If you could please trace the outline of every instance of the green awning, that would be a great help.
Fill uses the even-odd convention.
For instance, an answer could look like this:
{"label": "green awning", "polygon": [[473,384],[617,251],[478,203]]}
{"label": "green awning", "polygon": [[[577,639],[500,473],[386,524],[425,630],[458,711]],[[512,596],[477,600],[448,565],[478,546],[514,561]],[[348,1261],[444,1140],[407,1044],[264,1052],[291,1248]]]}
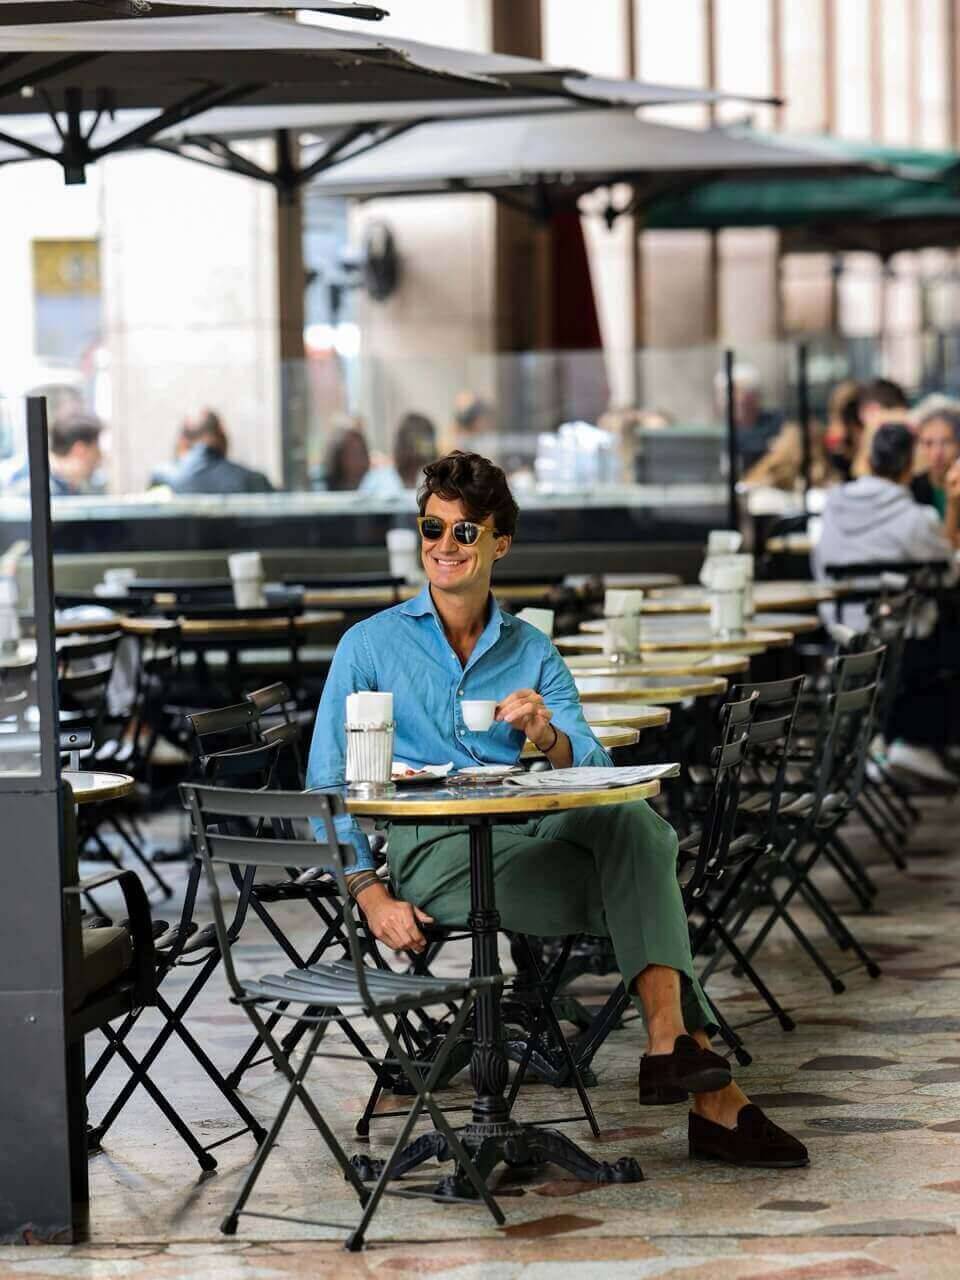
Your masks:
{"label": "green awning", "polygon": [[754,140],[821,149],[828,155],[879,167],[877,172],[865,175],[716,179],[652,200],[645,209],[645,226],[650,229],[716,229],[738,227],[774,227],[783,230],[785,251],[864,250],[887,254],[906,248],[960,245],[960,155],[954,152],[855,143],[832,138],[788,138],[748,133]]}

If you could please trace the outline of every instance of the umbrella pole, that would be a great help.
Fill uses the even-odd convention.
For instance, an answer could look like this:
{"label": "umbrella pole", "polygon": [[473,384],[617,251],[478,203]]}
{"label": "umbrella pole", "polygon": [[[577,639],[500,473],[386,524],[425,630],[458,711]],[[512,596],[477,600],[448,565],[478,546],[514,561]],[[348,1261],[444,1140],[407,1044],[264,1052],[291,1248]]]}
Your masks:
{"label": "umbrella pole", "polygon": [[733,530],[739,529],[739,516],[737,494],[738,468],[738,448],[736,436],[736,424],[734,374],[734,350],[726,349],[724,355],[726,398],[726,436],[728,469],[728,527]]}
{"label": "umbrella pole", "polygon": [[799,429],[801,433],[802,463],[802,481],[804,494],[811,486],[811,474],[812,450],[808,374],[808,347],[802,342],[798,347],[797,386]]}
{"label": "umbrella pole", "polygon": [[303,253],[302,189],[296,174],[298,142],[291,130],[279,130],[276,135],[277,160],[275,188],[277,194],[276,247],[280,374],[280,434],[283,487],[289,490],[306,490],[308,486],[308,392],[304,340],[305,275]]}

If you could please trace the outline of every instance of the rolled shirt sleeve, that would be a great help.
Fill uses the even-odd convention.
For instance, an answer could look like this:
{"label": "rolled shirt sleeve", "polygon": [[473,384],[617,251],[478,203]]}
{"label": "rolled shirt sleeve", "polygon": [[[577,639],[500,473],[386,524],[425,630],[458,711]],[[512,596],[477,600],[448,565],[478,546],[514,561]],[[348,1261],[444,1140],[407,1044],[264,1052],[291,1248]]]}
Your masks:
{"label": "rolled shirt sleeve", "polygon": [[[346,632],[337,647],[317,710],[307,766],[307,790],[339,790],[345,784],[345,730],[346,698],[349,693],[376,689],[375,674],[361,622]],[[351,873],[374,868],[374,861],[367,837],[353,817],[344,813],[333,818],[338,836],[351,842],[356,850],[356,864],[349,869]],[[326,843],[325,831],[321,821],[311,820],[317,840]]]}
{"label": "rolled shirt sleeve", "polygon": [[597,739],[585,720],[573,676],[557,649],[549,641],[542,665],[538,691],[552,714],[552,724],[570,739],[572,751],[573,766],[612,767],[613,760]]}

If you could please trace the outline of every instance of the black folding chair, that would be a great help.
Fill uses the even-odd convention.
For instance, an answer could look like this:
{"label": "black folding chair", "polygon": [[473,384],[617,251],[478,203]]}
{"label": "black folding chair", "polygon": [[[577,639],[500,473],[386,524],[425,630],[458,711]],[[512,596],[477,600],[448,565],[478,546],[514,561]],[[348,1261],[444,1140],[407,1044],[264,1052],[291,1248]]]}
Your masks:
{"label": "black folding chair", "polygon": [[[92,735],[94,756],[108,743],[107,689],[113,674],[115,657],[122,635],[117,631],[95,637],[68,637],[59,643],[57,649],[59,712],[59,725],[62,730],[88,729]],[[107,825],[120,839],[166,899],[174,892],[147,856],[135,833],[121,818],[122,807],[112,800],[84,805],[79,814],[79,835],[81,851],[93,847],[98,858],[120,868],[122,860],[103,837],[102,828]],[[124,720],[119,731],[123,734]]]}
{"label": "black folding chair", "polygon": [[[711,754],[712,786],[708,803],[699,825],[679,843],[678,872],[688,915],[700,903],[705,884],[721,877],[732,835],[739,795],[739,777],[743,762],[748,730],[754,715],[758,697],[754,694],[740,701],[726,704],[721,713],[721,741]],[[580,1071],[590,1063],[611,1032],[618,1026],[631,1001],[621,981],[584,1034],[574,1043],[573,1050]],[[744,1066],[752,1061],[740,1039],[711,1001],[711,1006],[722,1035]]]}
{"label": "black folding chair", "polygon": [[[108,1132],[171,1038],[176,1036],[242,1121],[242,1127],[204,1146],[170,1104],[171,1113],[177,1117],[176,1129],[205,1172],[217,1167],[212,1150],[249,1132],[258,1144],[266,1133],[237,1093],[236,1082],[223,1076],[186,1024],[187,1014],[222,960],[221,943],[212,924],[200,927],[194,919],[201,872],[199,861],[192,860],[178,922],[172,929],[159,928],[156,940],[156,1005],[164,1023],[135,1066],[125,1059],[132,1072],[98,1122],[89,1129],[90,1149],[99,1149]],[[253,744],[223,752],[217,770],[219,777],[253,786],[268,786],[280,745]],[[121,1051],[141,1014],[134,1009],[108,1038],[110,1042],[88,1075],[86,1085],[88,1093],[93,1089],[116,1053]],[[239,896],[227,932],[232,943],[239,935],[252,900],[255,868],[249,868],[235,875]],[[196,968],[196,973],[172,1004],[165,998],[163,984],[173,973]]]}
{"label": "black folding chair", "polygon": [[739,973],[747,977],[786,1031],[794,1030],[795,1024],[738,945],[728,923],[745,888],[753,882],[757,862],[774,848],[793,730],[805,677],[800,676],[778,681],[734,685],[730,692],[734,708],[750,698],[755,704],[755,714],[746,728],[741,794],[733,817],[734,829],[726,844],[726,856],[719,866],[708,861],[701,870],[695,870],[684,894],[701,921],[691,933],[691,947],[695,957],[714,950],[700,977],[706,983],[725,953],[733,958]]}
{"label": "black folding chair", "polygon": [[[194,840],[205,872],[232,1001],[244,1009],[258,1035],[289,1082],[288,1091],[237,1198],[220,1227],[225,1234],[235,1234],[240,1215],[290,1219],[287,1215],[260,1214],[245,1207],[295,1100],[303,1106],[362,1205],[361,1219],[345,1241],[348,1250],[362,1249],[365,1234],[383,1194],[433,1197],[433,1193],[387,1186],[396,1160],[424,1108],[447,1141],[449,1152],[499,1225],[504,1217],[458,1137],[433,1099],[432,1089],[482,987],[500,982],[500,978],[471,978],[464,981],[399,974],[366,967],[353,916],[347,911],[343,918],[349,941],[350,961],[322,963],[243,981],[235,970],[214,864],[285,867],[310,865],[316,860],[317,836],[302,829],[311,818],[325,836],[324,856],[329,862],[341,895],[348,898],[345,871],[354,865],[355,849],[339,842],[333,819],[346,811],[339,794],[241,791],[184,784],[180,790],[192,816]],[[401,1070],[417,1094],[373,1189],[366,1186],[304,1083],[315,1057],[353,1057],[320,1049],[324,1032],[332,1022],[342,1028],[359,1017],[371,1018],[388,1046],[389,1058],[377,1058],[378,1067],[387,1063]],[[459,1007],[442,1050],[426,1071],[404,1051],[394,1020],[408,1010],[459,1001]],[[284,1005],[282,1016],[307,1025],[309,1040],[296,1069],[269,1028],[263,1015]],[[217,828],[223,817],[270,823],[271,836],[224,834]],[[311,1225],[341,1226],[327,1221],[310,1220]]]}
{"label": "black folding chair", "polygon": [[[791,901],[799,893],[841,949],[852,950],[871,977],[879,977],[880,970],[812,879],[812,872],[825,855],[851,886],[866,875],[856,858],[839,837],[839,828],[854,809],[862,787],[884,654],[882,649],[835,659],[834,688],[824,699],[811,759],[805,757],[803,778],[809,785],[780,807],[775,854],[768,862],[758,864],[738,922],[729,930],[735,937],[758,908],[768,908],[766,918],[743,953],[749,963],[778,921],[785,923],[837,995],[846,988],[788,908]],[[781,892],[775,886],[784,879],[787,885]]]}

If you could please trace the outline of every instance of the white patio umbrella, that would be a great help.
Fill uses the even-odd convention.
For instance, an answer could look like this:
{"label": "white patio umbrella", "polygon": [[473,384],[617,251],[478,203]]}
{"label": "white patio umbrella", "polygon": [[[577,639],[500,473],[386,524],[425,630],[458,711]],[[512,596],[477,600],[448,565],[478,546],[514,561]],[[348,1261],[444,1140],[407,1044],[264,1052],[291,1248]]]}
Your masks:
{"label": "white patio umbrella", "polygon": [[375,5],[349,0],[304,0],[294,7],[288,0],[199,0],[114,0],[0,0],[0,26],[82,21],[173,16],[184,16],[212,11],[227,12],[281,10],[296,7],[322,13],[368,20],[380,20],[387,12]]}
{"label": "white patio umbrella", "polygon": [[531,113],[498,120],[474,119],[458,122],[456,130],[445,122],[425,124],[385,143],[370,153],[342,159],[317,179],[317,189],[327,194],[362,198],[470,191],[488,193],[539,214],[575,202],[584,192],[619,183],[631,183],[640,201],[677,184],[736,174],[783,177],[830,173],[863,172],[863,165],[821,148],[748,139],[719,129],[696,130],[653,123],[625,110],[584,110],[573,113]]}
{"label": "white patio umbrella", "polygon": [[[340,31],[263,14],[226,14],[0,27],[0,141],[13,153],[58,160],[69,182],[83,181],[84,168],[102,155],[148,143],[206,111],[229,104],[290,109],[307,106],[337,109],[348,129],[369,131],[372,124],[407,128],[411,121],[465,114],[468,106],[515,111],[533,98],[572,104],[640,105],[713,100],[724,96],[707,91],[591,77],[577,70],[507,55],[469,52],[398,38],[383,39],[358,30]],[[57,130],[46,145],[16,128],[12,118],[35,112],[44,108]],[[130,111],[146,111],[132,127],[105,130],[106,117]]]}

